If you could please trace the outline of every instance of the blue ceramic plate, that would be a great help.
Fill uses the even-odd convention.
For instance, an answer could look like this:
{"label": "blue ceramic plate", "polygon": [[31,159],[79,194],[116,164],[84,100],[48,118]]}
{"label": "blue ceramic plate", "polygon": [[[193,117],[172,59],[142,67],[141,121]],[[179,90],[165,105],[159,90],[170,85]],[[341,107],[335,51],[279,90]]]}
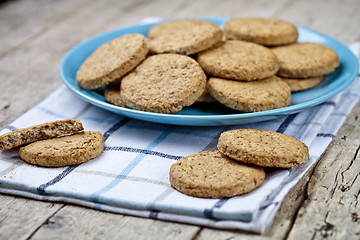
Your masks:
{"label": "blue ceramic plate", "polygon": [[[226,125],[250,123],[263,121],[273,119],[280,116],[292,114],[321,103],[345,89],[356,77],[358,70],[358,66],[357,59],[347,47],[338,41],[330,37],[310,29],[298,26],[299,36],[298,42],[310,41],[316,42],[326,45],[334,49],[339,56],[341,65],[331,74],[326,76],[324,80],[317,86],[311,89],[292,94],[292,104],[287,107],[266,111],[251,113],[241,113],[226,108],[219,104],[195,104],[175,114],[161,114],[134,110],[120,107],[107,103],[102,95],[102,88],[91,91],[79,88],[76,81],[76,72],[85,59],[97,48],[104,43],[122,35],[132,33],[140,33],[146,35],[149,28],[155,24],[141,24],[127,27],[101,34],[85,41],[76,46],[68,52],[61,63],[60,72],[63,81],[69,89],[85,100],[99,107],[121,115],[141,120],[166,124],[197,126],[203,126]],[[215,23],[222,27],[224,22],[230,18],[204,18],[204,19]]]}

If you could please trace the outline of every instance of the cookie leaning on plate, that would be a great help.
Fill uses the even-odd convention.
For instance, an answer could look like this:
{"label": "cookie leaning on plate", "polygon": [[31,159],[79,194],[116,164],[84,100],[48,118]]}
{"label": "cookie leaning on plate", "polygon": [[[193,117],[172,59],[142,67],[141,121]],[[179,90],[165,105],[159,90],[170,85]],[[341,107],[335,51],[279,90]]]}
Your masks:
{"label": "cookie leaning on plate", "polygon": [[291,103],[291,92],[290,87],[286,83],[276,76],[273,76],[268,78],[260,80],[247,82],[237,81],[212,77],[207,81],[207,88],[211,96],[224,105],[233,109],[245,112],[256,112],[279,108],[287,106]]}
{"label": "cookie leaning on plate", "polygon": [[191,19],[185,19],[183,20],[179,20],[167,22],[156,25],[149,29],[148,33],[149,43],[149,51],[156,54],[163,53],[173,53],[189,55],[202,51],[221,41],[223,34],[221,29],[216,25],[208,21]]}
{"label": "cookie leaning on plate", "polygon": [[230,40],[232,41],[227,41],[220,45],[204,51],[197,55],[197,60],[206,73],[213,76],[237,80],[250,81],[261,79],[274,75],[279,70],[278,62],[274,53],[270,49],[255,43],[248,42],[237,40]]}
{"label": "cookie leaning on plate", "polygon": [[107,85],[104,91],[104,97],[106,101],[117,106],[124,107],[125,107],[125,103],[123,101],[121,97],[120,87],[120,83],[109,83],[111,84]]}
{"label": "cookie leaning on plate", "polygon": [[209,93],[207,87],[206,87],[204,91],[201,95],[197,100],[197,102],[204,103],[210,103],[217,102]]}
{"label": "cookie leaning on plate", "polygon": [[264,18],[235,18],[228,21],[224,24],[224,34],[226,39],[233,40],[241,40],[253,42],[263,45],[270,46],[275,46],[288,44],[296,42],[298,35],[298,31],[294,25],[286,21],[278,19]]}
{"label": "cookie leaning on plate", "polygon": [[321,44],[312,42],[308,42],[304,43],[296,43],[285,46],[277,47],[271,49],[275,54],[278,58],[280,67],[277,75],[284,77],[291,78],[306,78],[324,75],[333,72],[340,64],[338,56],[336,52],[331,48]]}
{"label": "cookie leaning on plate", "polygon": [[250,129],[237,129],[224,132],[220,135],[217,147],[221,153],[233,159],[247,163],[265,167],[274,167],[289,168],[307,162],[309,158],[309,152],[307,146],[299,140],[281,133],[266,130]]}
{"label": "cookie leaning on plate", "polygon": [[19,149],[19,157],[25,161],[37,165],[51,167],[58,167],[83,163],[88,161],[100,155],[104,150],[104,139],[102,134],[98,131],[94,132],[90,131],[86,131],[80,133],[59,137],[40,141],[32,143]]}
{"label": "cookie leaning on plate", "polygon": [[314,77],[301,79],[291,78],[285,78],[281,77],[281,79],[287,83],[290,87],[291,88],[291,92],[296,92],[306,90],[316,86],[317,85],[322,81],[323,77],[324,76],[317,76],[319,77]]}
{"label": "cookie leaning on plate", "polygon": [[76,79],[80,87],[89,90],[95,89],[110,83],[120,78],[137,66],[146,56],[148,51],[146,38],[140,34],[128,34],[112,40],[102,45],[91,54],[82,64],[76,74]]}
{"label": "cookie leaning on plate", "polygon": [[197,62],[188,56],[176,54],[161,54],[151,56],[146,59],[130,73],[121,79],[121,97],[127,107],[138,110],[162,113],[172,113],[180,111],[183,107],[191,105],[198,99],[205,89],[206,82],[206,78],[205,74]]}
{"label": "cookie leaning on plate", "polygon": [[20,129],[0,136],[0,150],[5,150],[9,149],[34,142],[40,140],[47,139],[66,134],[75,133],[83,130],[82,124],[79,120],[69,119],[64,120],[60,120],[42,124],[33,126],[26,128]]}
{"label": "cookie leaning on plate", "polygon": [[233,160],[223,155],[219,151],[213,150],[215,151],[204,151],[190,155],[181,159],[170,167],[169,178],[171,185],[177,190],[185,194],[196,197],[209,198],[216,198],[231,197],[249,192],[260,186],[265,178],[265,172],[261,167],[244,164]]}

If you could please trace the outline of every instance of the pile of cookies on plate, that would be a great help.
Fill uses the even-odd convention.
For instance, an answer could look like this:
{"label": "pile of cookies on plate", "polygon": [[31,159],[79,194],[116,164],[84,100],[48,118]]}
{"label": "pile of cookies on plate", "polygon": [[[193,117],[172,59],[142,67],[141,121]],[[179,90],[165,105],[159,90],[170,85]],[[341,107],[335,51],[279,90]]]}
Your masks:
{"label": "pile of cookies on plate", "polygon": [[165,22],[152,26],[149,30],[146,37],[140,33],[128,34],[112,40],[102,45],[91,54],[82,64],[76,74],[77,82],[81,88],[92,90],[106,85],[104,95],[106,100],[111,103],[123,107],[144,111],[162,113],[174,113],[198,101],[217,101],[232,109],[244,112],[257,112],[284,107],[291,104],[291,92],[304,90],[313,87],[321,82],[323,76],[332,72],[339,66],[339,59],[337,53],[331,48],[321,44],[311,42],[297,43],[298,35],[297,29],[293,24],[279,19],[257,18],[233,18],[224,23],[223,30],[211,22],[195,19],[188,19]]}

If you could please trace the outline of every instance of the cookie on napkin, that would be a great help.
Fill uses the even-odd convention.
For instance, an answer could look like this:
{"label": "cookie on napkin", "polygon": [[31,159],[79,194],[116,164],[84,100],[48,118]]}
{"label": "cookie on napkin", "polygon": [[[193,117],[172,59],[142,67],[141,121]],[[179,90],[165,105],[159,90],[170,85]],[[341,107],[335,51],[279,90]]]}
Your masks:
{"label": "cookie on napkin", "polygon": [[281,133],[267,130],[249,129],[237,129],[224,132],[220,135],[217,147],[221,153],[233,159],[247,163],[265,167],[271,167],[290,168],[307,162],[309,158],[309,154],[308,147],[300,141],[294,138]]}
{"label": "cookie on napkin", "polygon": [[216,150],[211,151],[205,151],[193,154],[183,158],[171,166],[169,175],[171,185],[177,190],[187,195],[204,198],[216,198],[231,197],[249,192],[259,187],[265,178],[265,172],[261,167],[250,165],[235,161],[222,154]]}
{"label": "cookie on napkin", "polygon": [[104,150],[104,139],[102,134],[98,131],[85,131],[80,133],[59,137],[35,142],[20,148],[18,153],[20,158],[25,161],[32,164],[49,167],[58,167],[83,163],[99,156]]}

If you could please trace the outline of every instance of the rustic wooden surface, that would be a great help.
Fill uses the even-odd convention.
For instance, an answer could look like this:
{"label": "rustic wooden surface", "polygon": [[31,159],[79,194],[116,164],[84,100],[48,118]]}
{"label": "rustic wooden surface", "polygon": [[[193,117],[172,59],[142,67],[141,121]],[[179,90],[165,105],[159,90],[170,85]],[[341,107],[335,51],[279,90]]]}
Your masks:
{"label": "rustic wooden surface", "polygon": [[[113,29],[136,23],[147,17],[159,17],[163,18],[205,16],[253,16],[276,17],[325,33],[347,44],[360,40],[360,0],[335,1],[323,0],[319,1],[309,0],[300,1],[290,0],[263,1],[259,0],[214,0],[204,1],[182,0],[177,1],[157,0],[142,0],[126,1],[108,0],[100,1],[90,0],[64,1],[48,0],[17,0],[0,3],[0,129],[1,129],[62,85],[58,71],[61,59],[70,48],[91,36]],[[7,239],[153,239],[302,239],[360,239],[360,206],[359,202],[360,184],[359,170],[360,166],[359,152],[360,142],[360,103],[354,109],[316,166],[290,191],[265,234],[259,235],[237,231],[219,230],[196,226],[134,217],[103,212],[67,204],[43,202],[7,195],[0,195],[0,239]]]}

